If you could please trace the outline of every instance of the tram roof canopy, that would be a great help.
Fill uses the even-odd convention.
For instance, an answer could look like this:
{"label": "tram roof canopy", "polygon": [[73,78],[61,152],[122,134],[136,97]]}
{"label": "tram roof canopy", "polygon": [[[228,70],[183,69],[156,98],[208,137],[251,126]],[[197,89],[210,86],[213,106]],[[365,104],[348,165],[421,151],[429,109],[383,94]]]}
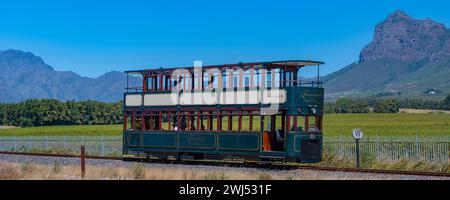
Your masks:
{"label": "tram roof canopy", "polygon": [[[304,60],[283,60],[279,61],[259,62],[240,63],[232,64],[214,65],[202,66],[202,68],[231,68],[236,67],[258,65],[263,66],[263,68],[268,65],[275,66],[284,66],[297,67],[312,66],[316,66],[324,64],[325,63],[320,61]],[[162,71],[178,69],[184,69],[195,68],[192,66],[190,67],[183,67],[161,68],[157,68],[141,70],[135,70],[125,71],[125,73],[134,74],[140,74],[147,71],[153,71],[160,70]]]}

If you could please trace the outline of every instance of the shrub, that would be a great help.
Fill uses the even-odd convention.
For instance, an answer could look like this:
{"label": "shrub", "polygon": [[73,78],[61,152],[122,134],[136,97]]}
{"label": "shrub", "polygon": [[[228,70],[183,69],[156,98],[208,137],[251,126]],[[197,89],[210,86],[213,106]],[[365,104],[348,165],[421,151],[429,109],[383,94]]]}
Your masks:
{"label": "shrub", "polygon": [[139,163],[135,164],[134,164],[131,169],[131,172],[133,179],[145,179],[146,174],[145,171],[146,173],[145,166],[143,164]]}
{"label": "shrub", "polygon": [[204,179],[207,180],[226,180],[228,178],[225,174],[224,172],[212,172],[212,173],[205,175]]}

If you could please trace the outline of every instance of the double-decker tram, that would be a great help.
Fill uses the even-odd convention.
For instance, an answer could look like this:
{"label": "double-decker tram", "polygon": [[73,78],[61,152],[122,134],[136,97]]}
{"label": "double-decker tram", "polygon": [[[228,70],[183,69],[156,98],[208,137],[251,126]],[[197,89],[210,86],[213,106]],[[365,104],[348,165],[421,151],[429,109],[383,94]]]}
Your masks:
{"label": "double-decker tram", "polygon": [[[132,87],[128,84],[124,99],[124,116],[123,149],[124,158],[132,157],[167,160],[228,160],[259,163],[284,162],[319,162],[322,158],[323,125],[322,120],[324,113],[324,90],[320,81],[319,68],[324,62],[305,60],[288,60],[284,61],[244,63],[195,67],[167,68],[127,71],[128,76],[139,76],[143,82],[136,87]],[[316,78],[303,78],[301,69],[315,67]]]}

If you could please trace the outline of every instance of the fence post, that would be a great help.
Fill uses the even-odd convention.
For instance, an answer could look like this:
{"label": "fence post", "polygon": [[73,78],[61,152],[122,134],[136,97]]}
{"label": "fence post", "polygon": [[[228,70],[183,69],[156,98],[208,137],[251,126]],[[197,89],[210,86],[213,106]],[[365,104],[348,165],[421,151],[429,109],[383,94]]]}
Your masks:
{"label": "fence post", "polygon": [[360,139],[357,138],[356,141],[356,154],[357,168],[360,168]]}
{"label": "fence post", "polygon": [[14,136],[13,139],[13,151],[16,151],[16,136]]}
{"label": "fence post", "polygon": [[32,147],[32,143],[31,136],[29,136],[28,139],[28,150],[26,151],[31,151]]}
{"label": "fence post", "polygon": [[376,159],[379,160],[380,160],[381,156],[380,153],[381,148],[380,147],[379,134],[377,134],[376,141]]}
{"label": "fence post", "polygon": [[104,139],[102,134],[101,139],[101,151],[102,151],[101,155],[104,156],[105,154],[105,152]]}
{"label": "fence post", "polygon": [[416,149],[416,159],[415,157],[416,161],[420,160],[419,145],[419,138],[417,133],[416,135],[416,142],[414,143],[416,143],[415,147],[416,145],[415,151]]}
{"label": "fence post", "polygon": [[67,148],[66,137],[64,134],[63,139],[64,148]]}
{"label": "fence post", "polygon": [[50,137],[46,136],[45,145],[46,151],[48,148],[48,142],[49,138]]}
{"label": "fence post", "polygon": [[83,145],[81,145],[80,152],[81,150],[80,154],[80,158],[81,172],[81,178],[84,179],[85,175],[85,146]]}

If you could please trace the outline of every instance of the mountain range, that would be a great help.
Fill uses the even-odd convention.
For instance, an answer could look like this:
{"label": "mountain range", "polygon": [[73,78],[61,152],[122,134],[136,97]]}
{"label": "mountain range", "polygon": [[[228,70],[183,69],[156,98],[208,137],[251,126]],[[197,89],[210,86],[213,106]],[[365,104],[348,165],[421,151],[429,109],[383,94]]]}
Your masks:
{"label": "mountain range", "polygon": [[[29,52],[25,52],[17,50],[7,50],[5,51],[0,51],[0,102],[17,102],[29,99],[42,99],[77,100],[95,100],[107,102],[117,102],[122,100],[123,94],[127,79],[124,73],[115,71],[109,72],[96,78],[83,77],[73,72],[67,71],[56,71],[50,66],[45,63],[43,59]],[[132,77],[129,82],[139,83],[139,79]]]}
{"label": "mountain range", "polygon": [[[363,48],[357,61],[335,72],[323,77],[327,99],[331,100],[346,96],[351,97],[365,97],[369,96],[384,97],[440,98],[450,93],[450,30],[443,25],[430,19],[413,19],[402,11],[396,11],[376,26],[373,41]],[[124,89],[127,79],[124,73],[115,71],[109,72],[96,78],[83,77],[73,72],[67,71],[56,71],[41,58],[31,53],[18,50],[0,51],[0,102],[19,102],[27,99],[46,98],[65,100],[85,100],[89,99],[107,102],[116,102],[122,100]],[[140,85],[140,79],[132,76],[130,82],[134,85]]]}
{"label": "mountain range", "polygon": [[337,98],[345,96],[378,96],[382,97],[386,96],[417,97],[421,98],[434,97],[440,98],[450,93],[450,29],[447,29],[444,25],[429,19],[420,20],[412,18],[402,11],[396,11],[388,16],[385,20],[376,26],[373,41],[368,44],[361,52],[358,61],[347,66],[336,72],[324,77],[327,96],[329,98]]}

